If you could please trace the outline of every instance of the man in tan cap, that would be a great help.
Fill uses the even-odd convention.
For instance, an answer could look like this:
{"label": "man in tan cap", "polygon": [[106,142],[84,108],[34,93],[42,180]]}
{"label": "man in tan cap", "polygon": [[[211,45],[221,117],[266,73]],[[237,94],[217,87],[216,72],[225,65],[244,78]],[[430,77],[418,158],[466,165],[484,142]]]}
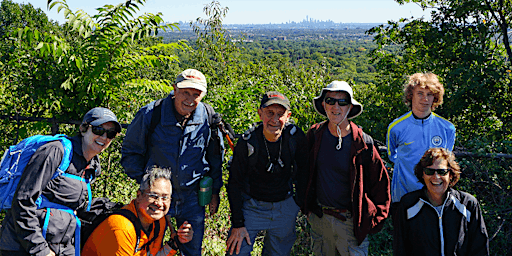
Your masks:
{"label": "man in tan cap", "polygon": [[173,198],[167,218],[176,217],[177,226],[181,226],[186,220],[191,224],[194,230],[193,240],[185,244],[179,244],[180,251],[185,255],[201,255],[201,251],[204,228],[205,207],[199,204],[198,193],[200,180],[209,177],[213,178],[213,195],[209,204],[210,214],[216,214],[219,203],[219,194],[222,183],[223,142],[219,139],[212,143],[214,136],[219,136],[218,130],[212,128],[209,116],[213,110],[207,110],[207,106],[201,102],[207,91],[206,77],[196,69],[187,69],[178,75],[174,85],[174,91],[170,93],[168,97],[152,102],[140,109],[127,130],[122,149],[122,156],[121,163],[127,175],[140,183],[143,176],[148,168],[154,165],[167,168],[171,171],[171,177],[173,192]]}
{"label": "man in tan cap", "polygon": [[377,150],[373,143],[373,139],[354,123],[348,120],[356,117],[362,113],[363,108],[361,104],[355,100],[352,89],[349,84],[343,81],[334,81],[322,89],[319,97],[314,98],[314,106],[316,111],[329,119],[313,125],[307,133],[309,156],[309,179],[306,191],[305,211],[308,215],[308,220],[311,225],[311,233],[314,255],[368,255],[368,243],[367,234],[378,232],[382,227],[390,206],[390,196],[389,177]]}

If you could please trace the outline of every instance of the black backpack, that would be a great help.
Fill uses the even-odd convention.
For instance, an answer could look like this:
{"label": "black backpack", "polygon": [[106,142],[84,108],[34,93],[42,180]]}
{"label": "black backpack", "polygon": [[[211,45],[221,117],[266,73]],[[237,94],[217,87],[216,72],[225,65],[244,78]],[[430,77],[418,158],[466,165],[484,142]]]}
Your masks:
{"label": "black backpack", "polygon": [[80,247],[82,250],[87,240],[96,228],[111,215],[120,215],[128,219],[134,225],[137,236],[134,254],[144,248],[147,250],[150,244],[155,241],[160,231],[159,221],[154,222],[156,223],[153,238],[145,244],[139,248],[142,229],[142,225],[140,221],[134,213],[126,209],[121,209],[124,205],[120,203],[112,202],[107,198],[94,198],[92,203],[91,210],[80,214],[79,217],[82,223],[80,239],[81,241]]}

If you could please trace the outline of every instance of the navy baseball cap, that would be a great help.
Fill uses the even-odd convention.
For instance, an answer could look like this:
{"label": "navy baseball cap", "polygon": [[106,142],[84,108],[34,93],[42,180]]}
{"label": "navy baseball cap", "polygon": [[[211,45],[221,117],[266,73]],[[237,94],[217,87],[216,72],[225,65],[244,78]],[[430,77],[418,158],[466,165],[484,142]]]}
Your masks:
{"label": "navy baseball cap", "polygon": [[99,126],[105,123],[109,122],[113,122],[116,126],[116,130],[118,133],[121,132],[121,126],[117,119],[116,115],[110,110],[106,108],[100,107],[95,107],[87,112],[84,117],[82,123],[89,124],[95,126]]}

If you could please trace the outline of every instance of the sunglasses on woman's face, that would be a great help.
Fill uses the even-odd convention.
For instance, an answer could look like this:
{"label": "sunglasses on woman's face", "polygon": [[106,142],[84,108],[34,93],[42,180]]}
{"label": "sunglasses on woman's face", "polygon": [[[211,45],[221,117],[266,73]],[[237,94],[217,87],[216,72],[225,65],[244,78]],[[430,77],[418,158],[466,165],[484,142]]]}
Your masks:
{"label": "sunglasses on woman's face", "polygon": [[335,105],[336,101],[337,102],[339,106],[345,106],[350,104],[349,99],[337,99],[329,97],[326,97],[323,101],[329,105]]}
{"label": "sunglasses on woman's face", "polygon": [[101,136],[106,133],[106,135],[108,139],[112,139],[116,137],[117,133],[118,132],[114,129],[110,130],[104,128],[100,126],[95,126],[91,125],[92,132],[96,135]]}
{"label": "sunglasses on woman's face", "polygon": [[430,168],[426,167],[428,168],[424,168],[424,172],[425,174],[431,176],[429,175],[434,175],[435,171],[436,172],[441,176],[442,176],[446,175],[449,171],[449,169],[438,169]]}

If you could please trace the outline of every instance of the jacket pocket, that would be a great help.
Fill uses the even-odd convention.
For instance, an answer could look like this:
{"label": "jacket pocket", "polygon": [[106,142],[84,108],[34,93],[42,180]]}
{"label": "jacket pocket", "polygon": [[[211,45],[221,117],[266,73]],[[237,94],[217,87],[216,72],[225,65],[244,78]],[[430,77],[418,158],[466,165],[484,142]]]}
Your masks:
{"label": "jacket pocket", "polygon": [[[76,228],[76,220],[74,216],[66,212],[56,209],[50,209],[50,215],[47,228],[46,229],[46,242],[54,244],[67,244],[71,242],[74,237],[74,233]],[[46,208],[36,210],[36,213],[40,219],[41,228],[43,229],[46,216],[48,213]]]}

